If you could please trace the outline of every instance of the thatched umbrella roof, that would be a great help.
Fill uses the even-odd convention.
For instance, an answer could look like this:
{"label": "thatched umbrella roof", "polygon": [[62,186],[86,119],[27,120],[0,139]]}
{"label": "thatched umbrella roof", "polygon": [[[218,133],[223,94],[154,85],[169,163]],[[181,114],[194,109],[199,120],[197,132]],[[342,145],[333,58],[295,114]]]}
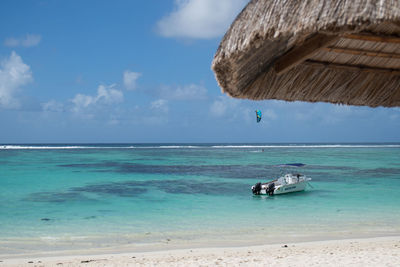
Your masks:
{"label": "thatched umbrella roof", "polygon": [[400,0],[252,0],[237,17],[224,37],[213,60],[212,67],[222,91],[233,97],[257,100],[265,99],[296,100],[313,102],[317,101],[355,105],[380,106],[400,106]]}

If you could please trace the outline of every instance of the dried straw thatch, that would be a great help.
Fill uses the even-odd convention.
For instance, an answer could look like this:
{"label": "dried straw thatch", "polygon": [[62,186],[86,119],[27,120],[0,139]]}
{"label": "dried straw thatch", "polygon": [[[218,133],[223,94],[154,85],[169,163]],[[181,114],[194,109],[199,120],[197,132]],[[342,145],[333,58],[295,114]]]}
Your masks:
{"label": "dried straw thatch", "polygon": [[233,97],[258,100],[265,99],[296,100],[314,102],[319,101],[354,105],[381,106],[400,106],[400,0],[252,0],[238,16],[224,37],[214,58],[212,66],[222,91]]}

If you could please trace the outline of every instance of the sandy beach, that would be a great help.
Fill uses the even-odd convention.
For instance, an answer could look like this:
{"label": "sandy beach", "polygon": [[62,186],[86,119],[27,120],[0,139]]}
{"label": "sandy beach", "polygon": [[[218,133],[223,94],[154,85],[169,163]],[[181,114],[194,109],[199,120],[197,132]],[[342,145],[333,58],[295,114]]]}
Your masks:
{"label": "sandy beach", "polygon": [[20,258],[1,258],[0,266],[400,266],[400,235],[391,237],[319,241],[299,243],[291,243],[256,246],[221,248],[208,248],[186,249],[132,253],[115,253],[109,254],[95,253],[91,255],[77,255],[76,251],[62,256],[43,257],[33,256],[20,256]]}

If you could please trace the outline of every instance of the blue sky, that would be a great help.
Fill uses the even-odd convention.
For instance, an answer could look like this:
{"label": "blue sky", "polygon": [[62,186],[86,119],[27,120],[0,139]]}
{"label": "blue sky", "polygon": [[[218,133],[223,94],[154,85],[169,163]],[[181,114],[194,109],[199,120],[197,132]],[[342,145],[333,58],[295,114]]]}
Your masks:
{"label": "blue sky", "polygon": [[[0,100],[0,143],[135,142],[400,142],[400,108],[376,108],[344,106],[321,103],[313,103],[273,101],[253,101],[233,99],[221,93],[210,66],[215,52],[223,35],[235,17],[246,4],[248,0],[218,0],[80,1],[65,1],[49,0],[33,1],[0,1]],[[262,123],[256,124],[255,109],[262,109],[263,115]]]}

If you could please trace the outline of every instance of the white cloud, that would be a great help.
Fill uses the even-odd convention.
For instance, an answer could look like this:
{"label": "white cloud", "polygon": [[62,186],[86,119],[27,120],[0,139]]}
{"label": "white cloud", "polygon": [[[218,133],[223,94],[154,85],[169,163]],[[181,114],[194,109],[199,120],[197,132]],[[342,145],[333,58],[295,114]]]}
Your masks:
{"label": "white cloud", "polygon": [[220,96],[218,99],[213,102],[210,108],[210,112],[212,116],[219,117],[220,117],[224,116],[228,114],[228,110],[230,112],[234,111],[238,107],[239,103],[237,99],[235,99],[228,97],[224,96]]}
{"label": "white cloud", "polygon": [[121,91],[114,89],[115,85],[111,85],[107,87],[103,85],[100,85],[98,88],[98,93],[96,98],[96,102],[99,103],[111,104],[115,103],[119,103],[123,101],[123,95],[122,91]]}
{"label": "white cloud", "polygon": [[275,110],[270,109],[266,109],[263,113],[263,117],[268,118],[268,119],[273,120],[277,118],[277,116],[275,112],[273,111]]}
{"label": "white cloud", "polygon": [[29,66],[25,64],[22,60],[20,56],[13,51],[8,59],[3,60],[0,64],[0,107],[7,108],[15,108],[19,106],[19,102],[14,95],[19,91],[21,86],[25,85],[33,81],[32,73]]}
{"label": "white cloud", "polygon": [[188,100],[201,99],[205,99],[207,95],[207,90],[204,86],[193,84],[189,84],[189,85],[173,87],[168,86],[164,86],[160,88],[160,93],[161,97],[165,99],[176,100]]}
{"label": "white cloud", "polygon": [[91,107],[95,107],[98,105],[107,105],[119,103],[123,101],[123,95],[122,91],[114,89],[115,85],[106,86],[100,85],[97,90],[97,95],[93,96],[89,95],[78,94],[70,101],[74,104],[72,110],[77,113],[83,110]]}
{"label": "white cloud", "polygon": [[214,101],[210,108],[210,112],[213,116],[220,117],[224,115],[225,115],[227,108],[227,104],[223,101],[219,100],[215,100],[217,101]]}
{"label": "white cloud", "polygon": [[169,37],[176,37],[193,38],[208,39],[218,37],[225,33],[237,14],[238,14],[248,1],[249,0],[175,0],[175,11],[160,20],[157,24],[157,30],[162,36]]}
{"label": "white cloud", "polygon": [[168,101],[163,99],[159,99],[152,102],[151,101],[150,108],[156,111],[161,111],[159,112],[167,113],[169,111],[168,102]]}
{"label": "white cloud", "polygon": [[[141,121],[139,122],[143,124],[154,125],[160,125],[168,123],[168,116],[169,110],[168,101],[164,99],[159,99],[150,103],[150,108],[153,112],[146,112],[146,116],[142,116],[142,120],[139,118],[136,122]],[[143,118],[144,118],[146,119],[144,121]]]}
{"label": "white cloud", "polygon": [[17,38],[12,37],[5,39],[4,44],[5,46],[14,47],[21,46],[26,47],[30,47],[35,46],[39,44],[41,40],[41,36],[36,34],[27,34],[25,37]]}
{"label": "white cloud", "polygon": [[135,90],[136,88],[136,80],[143,74],[135,72],[134,72],[127,70],[126,70],[123,75],[123,79],[124,85],[127,90]]}
{"label": "white cloud", "polygon": [[64,106],[63,103],[58,102],[54,100],[50,100],[50,101],[41,104],[42,108],[43,111],[48,112],[62,112],[64,110]]}

